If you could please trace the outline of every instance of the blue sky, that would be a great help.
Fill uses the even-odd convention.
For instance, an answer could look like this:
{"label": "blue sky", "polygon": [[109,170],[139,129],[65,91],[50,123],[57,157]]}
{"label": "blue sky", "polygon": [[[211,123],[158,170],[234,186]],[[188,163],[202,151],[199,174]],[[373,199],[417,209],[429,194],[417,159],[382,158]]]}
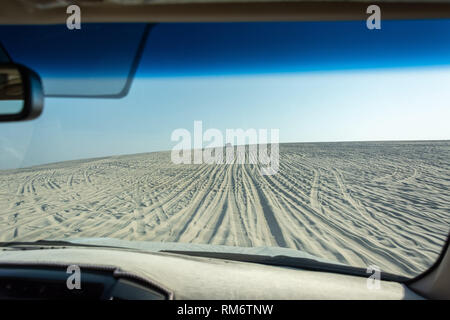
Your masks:
{"label": "blue sky", "polygon": [[450,92],[447,88],[450,81],[450,68],[410,68],[406,69],[320,72],[289,74],[149,78],[145,77],[136,78],[128,96],[122,99],[81,99],[47,98],[42,116],[34,121],[19,123],[4,123],[0,125],[0,147],[2,151],[0,165],[2,169],[28,166],[45,163],[110,155],[169,150],[177,143],[170,140],[171,132],[178,128],[185,128],[193,133],[194,120],[203,120],[203,130],[215,127],[224,133],[227,128],[279,129],[281,142],[348,141],[385,140],[435,140],[450,139]]}

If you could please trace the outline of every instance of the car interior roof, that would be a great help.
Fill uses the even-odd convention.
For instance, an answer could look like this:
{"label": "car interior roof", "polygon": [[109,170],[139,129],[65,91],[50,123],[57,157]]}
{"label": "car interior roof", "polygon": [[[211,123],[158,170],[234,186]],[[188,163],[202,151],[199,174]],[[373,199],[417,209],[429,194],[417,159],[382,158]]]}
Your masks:
{"label": "car interior roof", "polygon": [[[114,0],[92,1],[82,0],[73,2],[81,7],[82,22],[203,22],[264,21],[312,21],[335,20],[363,20],[367,18],[366,8],[373,3],[366,1],[321,1],[317,0],[299,1],[275,1],[253,0],[249,1],[229,0],[224,1],[174,0],[140,1]],[[13,0],[2,3],[0,14],[0,24],[56,24],[65,23],[67,16],[66,7],[71,4],[65,1],[50,0]],[[385,0],[376,2],[382,9],[382,19],[411,19],[444,18],[450,17],[450,1],[402,1]]]}

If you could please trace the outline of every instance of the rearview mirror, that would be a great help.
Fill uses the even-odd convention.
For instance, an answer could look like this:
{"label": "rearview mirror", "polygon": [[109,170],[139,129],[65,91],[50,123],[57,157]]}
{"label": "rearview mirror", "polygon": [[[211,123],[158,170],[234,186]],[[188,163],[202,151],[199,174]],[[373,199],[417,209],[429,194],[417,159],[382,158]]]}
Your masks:
{"label": "rearview mirror", "polygon": [[43,100],[44,96],[40,77],[32,70],[24,66],[16,64],[0,64],[0,121],[13,121],[30,120],[36,118],[41,114],[43,107]]}

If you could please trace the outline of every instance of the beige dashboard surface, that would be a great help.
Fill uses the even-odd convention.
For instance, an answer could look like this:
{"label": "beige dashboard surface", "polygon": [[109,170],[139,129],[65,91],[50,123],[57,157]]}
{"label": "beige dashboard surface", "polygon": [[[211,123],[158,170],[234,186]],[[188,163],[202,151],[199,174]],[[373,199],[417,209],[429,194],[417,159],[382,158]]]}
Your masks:
{"label": "beige dashboard surface", "polygon": [[83,266],[113,266],[125,271],[158,283],[172,291],[175,299],[330,299],[422,299],[403,284],[392,282],[382,281],[379,289],[368,289],[367,278],[331,273],[310,271],[217,259],[195,257],[164,253],[143,253],[111,249],[81,248],[67,248],[65,249],[16,250],[0,252],[0,265],[15,263],[31,265],[48,264],[70,265],[75,264],[80,265],[82,282]]}

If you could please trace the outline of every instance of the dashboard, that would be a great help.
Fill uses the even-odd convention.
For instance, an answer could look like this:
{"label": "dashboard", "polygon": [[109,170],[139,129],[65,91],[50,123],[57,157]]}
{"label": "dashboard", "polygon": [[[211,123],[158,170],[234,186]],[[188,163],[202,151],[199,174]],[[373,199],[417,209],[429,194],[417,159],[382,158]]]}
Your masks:
{"label": "dashboard", "polygon": [[[403,284],[390,281],[381,281],[381,287],[375,290],[369,289],[366,277],[314,271],[211,258],[189,256],[181,254],[154,252],[142,252],[105,248],[44,248],[33,250],[0,250],[0,299],[72,299],[119,300],[130,299],[134,300],[209,299],[250,299],[254,300],[317,299],[424,299]],[[67,283],[72,275],[68,268],[75,265],[80,271],[80,289],[69,289]]]}
{"label": "dashboard", "polygon": [[4,266],[0,268],[0,300],[13,300],[17,299],[24,300],[84,300],[88,299],[97,300],[165,300],[171,298],[170,293],[154,286],[143,279],[139,279],[130,275],[119,275],[116,270],[106,268],[102,270],[87,268],[83,270],[82,284],[75,286],[68,285],[68,281],[72,273],[62,267],[48,266],[47,268],[41,267]]}

